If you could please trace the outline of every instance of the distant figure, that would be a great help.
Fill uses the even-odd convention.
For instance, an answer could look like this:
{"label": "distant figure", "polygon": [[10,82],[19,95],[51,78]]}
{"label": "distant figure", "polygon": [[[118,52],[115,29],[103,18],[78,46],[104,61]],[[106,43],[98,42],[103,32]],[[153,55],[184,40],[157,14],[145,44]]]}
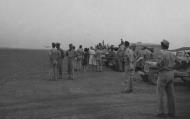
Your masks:
{"label": "distant figure", "polygon": [[49,52],[49,56],[50,66],[49,77],[50,75],[50,80],[57,80],[57,67],[58,61],[59,53],[56,49],[56,44],[54,43],[52,43],[52,48]]}
{"label": "distant figure", "polygon": [[97,49],[95,53],[96,60],[97,66],[97,70],[98,72],[102,72],[102,53],[103,53],[101,49],[99,48],[101,47],[97,47]]}
{"label": "distant figure", "polygon": [[143,71],[145,63],[145,58],[146,54],[144,48],[145,50],[144,45],[143,47],[141,42],[139,42],[138,41],[137,46],[135,50],[136,60],[136,71]]}
{"label": "distant figure", "polygon": [[129,42],[127,41],[125,41],[125,49],[124,53],[125,69],[125,77],[127,80],[128,86],[126,90],[125,89],[124,93],[131,93],[133,90],[133,84],[135,69],[135,55],[133,51],[133,49],[132,51],[129,47]]}
{"label": "distant figure", "polygon": [[77,71],[78,67],[77,66],[77,52],[75,46],[73,46],[73,50],[75,55],[74,60],[74,71]]}
{"label": "distant figure", "polygon": [[77,70],[80,71],[82,70],[82,63],[83,53],[83,49],[81,44],[77,50]]}
{"label": "distant figure", "polygon": [[64,52],[60,47],[60,43],[56,43],[56,47],[59,53],[58,60],[57,69],[58,67],[58,78],[61,79],[63,78],[63,62],[64,56]]}
{"label": "distant figure", "polygon": [[117,52],[117,56],[118,66],[118,71],[120,72],[124,72],[124,57],[123,56],[125,47],[124,44],[120,44],[119,48]]}
{"label": "distant figure", "polygon": [[91,70],[95,70],[96,66],[95,52],[96,51],[92,48],[94,47],[90,47],[89,52],[90,57],[89,58],[89,63]]}
{"label": "distant figure", "polygon": [[169,51],[168,50],[169,46],[169,42],[167,40],[163,40],[161,43],[161,47],[162,49],[160,59],[159,58],[158,66],[160,70],[157,82],[157,86],[158,102],[158,112],[157,116],[161,117],[165,117],[166,115],[164,111],[164,93],[166,93],[167,99],[167,104],[168,112],[167,116],[171,117],[175,117],[176,112],[175,107],[175,97],[174,80],[174,67],[176,60],[177,62],[177,57]]}
{"label": "distant figure", "polygon": [[74,63],[75,55],[76,55],[74,50],[73,49],[73,45],[71,44],[69,44],[69,51],[68,49],[66,53],[68,60],[68,71],[69,79],[74,80]]}
{"label": "distant figure", "polygon": [[89,60],[89,53],[88,48],[85,48],[84,51],[82,61],[83,71],[86,72]]}

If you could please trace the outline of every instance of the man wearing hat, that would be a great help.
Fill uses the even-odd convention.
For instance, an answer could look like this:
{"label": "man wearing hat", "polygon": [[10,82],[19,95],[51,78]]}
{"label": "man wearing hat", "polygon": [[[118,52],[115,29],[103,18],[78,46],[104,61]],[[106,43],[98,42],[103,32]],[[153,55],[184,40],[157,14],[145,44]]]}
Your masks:
{"label": "man wearing hat", "polygon": [[[159,73],[157,82],[157,86],[158,102],[158,112],[157,116],[162,117],[168,116],[171,117],[175,117],[175,99],[174,82],[174,69],[176,58],[177,60],[176,56],[169,51],[168,50],[169,46],[169,42],[167,40],[163,40],[161,43],[161,48],[162,48],[160,57],[159,58],[158,64],[157,64],[159,68]],[[168,111],[167,115],[165,114],[164,109],[164,92],[166,92],[167,100],[167,105]]]}

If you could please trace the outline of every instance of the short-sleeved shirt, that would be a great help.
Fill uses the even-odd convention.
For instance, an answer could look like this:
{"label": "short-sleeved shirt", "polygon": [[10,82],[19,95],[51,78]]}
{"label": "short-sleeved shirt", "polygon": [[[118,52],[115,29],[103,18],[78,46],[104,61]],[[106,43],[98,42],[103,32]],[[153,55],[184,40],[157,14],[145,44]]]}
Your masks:
{"label": "short-sleeved shirt", "polygon": [[77,56],[82,56],[83,54],[83,50],[84,49],[80,48],[78,49],[77,50]]}
{"label": "short-sleeved shirt", "polygon": [[65,55],[64,49],[63,51],[61,48],[59,49],[58,50],[60,54],[59,57],[61,59],[63,59]]}
{"label": "short-sleeved shirt", "polygon": [[118,50],[117,52],[117,56],[120,58],[123,58],[125,49],[124,45],[121,45]]}
{"label": "short-sleeved shirt", "polygon": [[73,50],[67,50],[66,54],[69,60],[70,59],[74,59],[76,55],[76,52]]}
{"label": "short-sleeved shirt", "polygon": [[173,70],[174,66],[175,66],[175,62],[177,59],[177,57],[169,51],[167,50],[161,50],[160,56],[158,61],[158,65],[160,69],[160,71],[169,71]]}
{"label": "short-sleeved shirt", "polygon": [[54,63],[57,62],[59,55],[60,55],[58,50],[54,48],[53,48],[49,51],[49,55],[50,63]]}
{"label": "short-sleeved shirt", "polygon": [[96,49],[96,54],[95,55],[97,60],[101,60],[102,58],[102,54],[103,52],[102,51],[98,49],[97,51]]}
{"label": "short-sleeved shirt", "polygon": [[134,53],[130,48],[126,48],[124,52],[124,56],[125,64],[128,65],[135,62],[135,57]]}

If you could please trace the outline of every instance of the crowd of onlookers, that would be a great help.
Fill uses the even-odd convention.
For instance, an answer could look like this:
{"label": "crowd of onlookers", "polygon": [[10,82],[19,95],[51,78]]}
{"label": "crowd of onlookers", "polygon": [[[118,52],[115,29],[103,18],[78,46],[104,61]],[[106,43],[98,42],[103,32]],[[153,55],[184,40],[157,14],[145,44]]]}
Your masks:
{"label": "crowd of onlookers", "polygon": [[[124,42],[121,38],[121,42],[117,47],[106,45],[103,42],[96,45],[95,47],[85,48],[81,45],[77,49],[73,44],[69,44],[69,50],[62,50],[60,47],[60,43],[52,43],[52,48],[49,52],[50,66],[51,66],[50,71],[50,79],[53,80],[61,79],[63,75],[63,62],[64,58],[67,58],[67,67],[69,79],[75,79],[74,74],[75,71],[82,71],[86,72],[88,70],[101,72],[103,64],[105,59],[108,63],[108,67],[110,64],[114,65],[117,70],[121,72],[125,72],[125,78],[124,78],[127,82],[127,88],[122,92],[127,93],[133,92],[133,84],[134,76],[135,72],[139,70],[143,70],[146,61],[150,60],[153,56],[153,52],[154,52],[151,48],[145,47],[140,43],[135,44],[131,44],[127,41]],[[156,61],[156,65],[158,69],[157,87],[158,99],[158,112],[157,116],[161,117],[165,117],[165,115],[172,117],[175,117],[175,103],[174,82],[173,84],[174,76],[174,68],[178,58],[168,50],[169,46],[169,42],[167,40],[163,40],[160,45],[162,50],[159,51],[160,53],[158,60]],[[165,114],[164,107],[164,91],[167,95],[168,107],[168,114]]]}
{"label": "crowd of onlookers", "polygon": [[[69,76],[70,79],[74,79],[74,72],[79,71],[77,72],[84,71],[82,72],[91,71],[96,71],[101,72],[103,69],[103,65],[109,66],[115,70],[120,72],[124,72],[124,67],[125,63],[124,59],[124,55],[125,47],[124,42],[121,38],[121,43],[116,47],[113,45],[105,45],[103,40],[103,43],[99,43],[93,47],[88,48],[84,48],[81,44],[77,49],[73,44],[69,44],[69,48],[68,50],[64,50],[60,48],[60,43],[52,43],[52,48],[49,53],[50,65],[51,65],[50,74],[51,79],[55,79],[62,78],[64,70],[63,69],[63,61],[67,56],[67,65],[68,63],[67,69]],[[144,62],[152,57],[152,49],[142,46],[141,42],[136,44],[131,44],[130,47],[134,52],[136,60],[136,67],[137,71],[142,69],[144,65]]]}

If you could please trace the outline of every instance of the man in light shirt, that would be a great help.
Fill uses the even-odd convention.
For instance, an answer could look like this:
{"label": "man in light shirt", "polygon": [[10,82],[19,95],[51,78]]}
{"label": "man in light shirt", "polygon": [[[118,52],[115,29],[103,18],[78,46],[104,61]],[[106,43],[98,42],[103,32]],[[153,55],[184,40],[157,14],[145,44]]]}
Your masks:
{"label": "man in light shirt", "polygon": [[54,43],[52,43],[52,49],[50,49],[49,54],[50,68],[49,74],[50,78],[50,80],[57,80],[57,76],[58,78],[57,73],[58,73],[57,69],[58,59],[59,53],[56,48],[56,44]]}
{"label": "man in light shirt", "polygon": [[131,93],[133,90],[133,84],[135,69],[135,55],[133,51],[133,49],[132,51],[129,47],[129,42],[127,41],[125,41],[125,48],[124,53],[125,69],[125,80],[127,80],[128,87],[127,88],[124,92],[125,93]]}
{"label": "man in light shirt", "polygon": [[[171,117],[175,117],[176,110],[175,109],[175,98],[174,81],[174,70],[175,62],[177,61],[177,57],[169,51],[168,50],[169,46],[169,42],[167,40],[163,40],[161,43],[161,48],[162,48],[158,63],[157,62],[159,69],[159,73],[157,83],[157,87],[158,105],[158,112],[157,116],[162,117],[168,116]],[[164,111],[164,94],[166,91],[167,101],[168,114],[166,115]]]}

